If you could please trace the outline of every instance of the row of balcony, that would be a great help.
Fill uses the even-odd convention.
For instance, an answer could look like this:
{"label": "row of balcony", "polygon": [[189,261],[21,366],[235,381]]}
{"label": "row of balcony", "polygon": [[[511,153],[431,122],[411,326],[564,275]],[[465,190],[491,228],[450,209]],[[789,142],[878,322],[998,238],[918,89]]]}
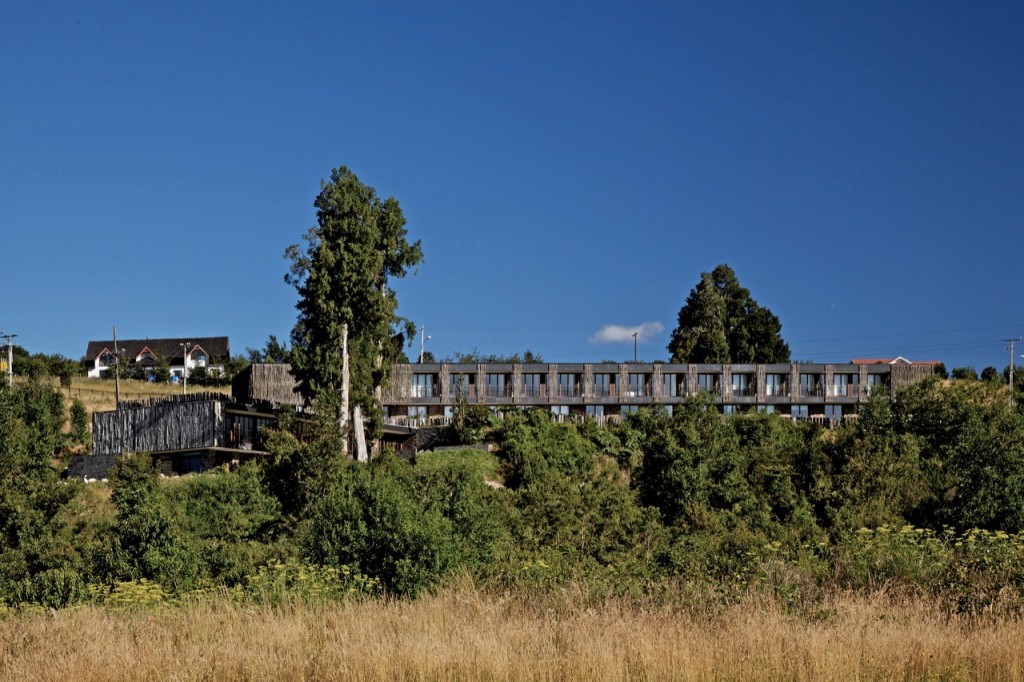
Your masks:
{"label": "row of balcony", "polygon": [[[460,385],[451,389],[448,393],[449,400],[458,400],[460,396],[471,401],[479,398],[541,400],[552,398],[596,398],[600,399],[663,398],[669,399],[687,396],[685,381],[665,387],[656,396],[652,384],[648,383],[641,385],[628,384],[621,387],[615,384],[592,385],[587,392],[580,384],[553,386],[551,392],[545,384],[520,386],[516,391],[512,385]],[[749,383],[745,385],[715,384],[696,386],[693,394],[710,394],[717,398],[741,398],[772,397],[811,398],[834,397],[857,398],[869,395],[872,389],[878,389],[878,385],[861,387],[858,383],[828,385],[822,383],[794,386],[792,392],[787,384],[767,384],[760,393],[756,385]],[[443,397],[439,386],[428,383],[394,387],[395,397],[413,399],[431,399]]]}

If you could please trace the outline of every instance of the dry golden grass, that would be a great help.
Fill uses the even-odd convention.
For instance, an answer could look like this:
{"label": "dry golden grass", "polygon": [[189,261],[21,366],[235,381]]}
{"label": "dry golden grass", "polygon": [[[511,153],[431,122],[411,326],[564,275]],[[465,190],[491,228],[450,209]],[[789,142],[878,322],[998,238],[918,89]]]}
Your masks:
{"label": "dry golden grass", "polygon": [[[114,380],[74,377],[71,388],[64,390],[65,395],[82,400],[90,414],[100,411],[107,411],[115,409],[115,385]],[[121,400],[134,400],[161,396],[180,395],[182,391],[181,385],[165,383],[154,383],[138,380],[121,380],[120,385]],[[205,392],[230,393],[230,387],[207,387],[189,386],[188,393]]]}
{"label": "dry golden grass", "polygon": [[1024,623],[1016,619],[987,620],[944,616],[928,604],[895,600],[882,594],[871,597],[837,596],[822,604],[822,617],[811,620],[788,616],[773,604],[752,600],[712,615],[666,608],[646,608],[614,602],[598,608],[562,603],[552,608],[538,597],[528,602],[486,596],[468,586],[411,602],[376,602],[278,609],[243,607],[226,602],[153,612],[121,613],[94,607],[7,618],[0,622],[0,680],[41,680],[383,680],[648,680],[769,679],[822,680],[929,679],[1022,679]]}

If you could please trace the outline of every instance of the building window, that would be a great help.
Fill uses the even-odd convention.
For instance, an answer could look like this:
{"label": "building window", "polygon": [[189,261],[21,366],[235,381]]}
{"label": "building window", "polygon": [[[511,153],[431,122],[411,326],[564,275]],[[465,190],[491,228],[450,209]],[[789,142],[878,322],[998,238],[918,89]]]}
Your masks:
{"label": "building window", "polygon": [[563,417],[567,417],[569,414],[569,406],[565,405],[552,405],[550,409],[552,414]]}
{"label": "building window", "polygon": [[682,383],[683,375],[677,374],[662,374],[663,392],[663,396],[670,398],[678,397],[680,394],[680,384]]}
{"label": "building window", "polygon": [[761,414],[774,414],[776,410],[774,405],[757,405],[757,412]]}
{"label": "building window", "polygon": [[493,374],[487,374],[486,379],[487,384],[486,385],[487,396],[492,397],[505,397],[506,376],[504,374],[497,373]]}
{"label": "building window", "polygon": [[634,405],[623,405],[620,412],[623,417],[636,414],[638,410],[638,406]]}
{"label": "building window", "polygon": [[587,405],[585,409],[586,416],[598,418],[604,416],[604,405]]}
{"label": "building window", "polygon": [[745,374],[733,374],[731,377],[733,396],[746,396],[750,394],[750,388],[751,384],[749,375]]}
{"label": "building window", "polygon": [[803,397],[821,396],[817,385],[817,375],[813,374],[800,374],[800,395]]}
{"label": "building window", "polygon": [[840,422],[843,414],[841,405],[825,405],[825,418],[834,425]]}
{"label": "building window", "polygon": [[716,385],[717,375],[713,374],[697,374],[697,388],[698,392],[717,394]]}
{"label": "building window", "polygon": [[561,373],[558,375],[559,385],[559,396],[564,397],[575,397],[578,392],[577,384],[578,385],[577,375],[570,373]]}
{"label": "building window", "polygon": [[885,387],[885,375],[879,374],[869,374],[867,378],[867,385],[868,395],[871,395],[874,391],[879,390]]}
{"label": "building window", "polygon": [[595,397],[609,397],[614,395],[614,382],[613,375],[605,373],[601,373],[593,375],[593,391]]}
{"label": "building window", "polygon": [[465,374],[453,374],[449,376],[450,392],[453,397],[463,396],[466,397],[472,395],[473,375]]}
{"label": "building window", "polygon": [[781,396],[785,395],[785,376],[778,374],[765,374],[765,396]]}
{"label": "building window", "polygon": [[412,397],[423,398],[433,397],[433,380],[434,378],[432,374],[413,374]]}
{"label": "building window", "polygon": [[727,404],[722,406],[724,416],[725,415],[733,415],[737,414],[737,406]]}
{"label": "building window", "polygon": [[630,373],[628,376],[628,391],[627,395],[630,397],[643,397],[647,395],[646,386],[646,375],[641,373]]}
{"label": "building window", "polygon": [[407,415],[410,422],[414,422],[419,423],[425,421],[427,414],[427,410],[426,406],[408,406]]}
{"label": "building window", "polygon": [[800,421],[805,421],[808,419],[809,413],[807,405],[792,405],[790,414],[792,419]]}
{"label": "building window", "polygon": [[545,396],[545,375],[541,374],[524,374],[522,377],[523,386],[522,387],[522,394],[524,397],[537,398]]}

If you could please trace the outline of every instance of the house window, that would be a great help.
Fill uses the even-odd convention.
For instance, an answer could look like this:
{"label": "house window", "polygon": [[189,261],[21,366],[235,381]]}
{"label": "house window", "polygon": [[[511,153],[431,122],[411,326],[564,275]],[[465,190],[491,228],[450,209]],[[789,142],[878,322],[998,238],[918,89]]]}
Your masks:
{"label": "house window", "polygon": [[412,397],[422,398],[433,397],[433,374],[413,374]]}
{"label": "house window", "polygon": [[558,375],[559,387],[559,395],[562,397],[575,397],[578,391],[577,386],[578,383],[576,374],[568,373],[561,373]]}
{"label": "house window", "polygon": [[761,414],[772,414],[776,411],[774,405],[758,405],[757,408],[757,412]]}
{"label": "house window", "polygon": [[195,350],[189,354],[190,361],[196,364],[205,364],[207,360],[207,356],[203,351],[199,350]]}
{"label": "house window", "polygon": [[784,386],[785,382],[784,375],[776,374],[765,374],[765,396],[783,396],[785,392]]}
{"label": "house window", "polygon": [[743,374],[733,374],[731,377],[733,395],[738,396],[745,396],[749,395],[750,381],[749,375]]}
{"label": "house window", "polygon": [[800,421],[805,421],[808,419],[809,413],[807,405],[792,405],[790,414],[792,419]]}
{"label": "house window", "polygon": [[698,392],[709,393],[716,394],[716,383],[717,375],[713,374],[697,374],[697,388]]}
{"label": "house window", "polygon": [[624,417],[636,414],[639,409],[637,405],[622,405],[620,414]]}
{"label": "house window", "polygon": [[662,374],[663,390],[663,396],[671,398],[680,396],[680,384],[682,383],[683,375],[675,374]]}
{"label": "house window", "polygon": [[608,397],[614,395],[614,386],[613,375],[605,373],[594,374],[593,381],[593,389],[595,397]]}
{"label": "house window", "polygon": [[587,416],[596,418],[604,416],[604,405],[587,405],[585,408],[585,412]]}
{"label": "house window", "polygon": [[800,395],[804,397],[820,395],[817,390],[817,376],[814,374],[800,374]]}
{"label": "house window", "polygon": [[733,415],[737,414],[737,407],[734,405],[730,405],[726,404],[728,405],[723,405],[723,415]]}
{"label": "house window", "polygon": [[569,406],[565,405],[552,405],[551,408],[551,414],[562,417],[567,417],[569,414]]}
{"label": "house window", "polygon": [[427,410],[426,406],[408,406],[407,416],[411,422],[420,422],[425,421],[427,414]]}
{"label": "house window", "polygon": [[871,395],[874,391],[883,389],[885,385],[885,375],[879,374],[869,374],[867,378],[867,385],[868,395]]}
{"label": "house window", "polygon": [[541,374],[523,374],[522,379],[523,384],[522,391],[522,396],[527,397],[536,398],[545,396],[545,375]]}
{"label": "house window", "polygon": [[630,373],[628,376],[628,391],[627,395],[631,397],[642,397],[646,396],[646,375],[639,373]]}
{"label": "house window", "polygon": [[473,375],[465,374],[453,374],[449,376],[450,392],[453,397],[464,396],[464,397],[472,395],[471,386],[473,383]]}
{"label": "house window", "polygon": [[489,373],[486,377],[486,385],[487,395],[490,397],[505,397],[506,378],[505,374],[495,373],[493,374]]}
{"label": "house window", "polygon": [[837,424],[842,418],[842,405],[825,405],[825,418],[833,424]]}

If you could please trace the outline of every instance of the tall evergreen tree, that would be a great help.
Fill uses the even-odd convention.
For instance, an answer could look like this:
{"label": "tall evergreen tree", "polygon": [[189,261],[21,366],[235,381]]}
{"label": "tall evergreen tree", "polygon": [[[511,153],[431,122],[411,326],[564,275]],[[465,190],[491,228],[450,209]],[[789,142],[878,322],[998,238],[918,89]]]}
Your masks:
{"label": "tall evergreen tree", "polygon": [[751,296],[749,290],[740,285],[733,270],[722,263],[710,273],[702,273],[700,282],[692,289],[685,304],[679,311],[677,328],[673,331],[668,348],[675,363],[765,363],[788,362],[790,358],[789,348],[781,336],[781,322],[769,309],[760,306]]}
{"label": "tall evergreen tree", "polygon": [[379,430],[381,408],[379,390],[396,347],[389,341],[395,333],[397,300],[387,281],[391,278],[401,278],[423,259],[419,241],[408,244],[403,214],[396,199],[380,200],[375,189],[360,182],[349,169],[343,166],[332,171],[330,181],[323,184],[314,204],[317,210],[317,225],[304,234],[305,246],[291,245],[284,255],[293,262],[285,279],[299,292],[298,318],[292,333],[292,365],[302,393],[308,401],[315,402],[320,414],[333,414],[344,431],[353,417],[357,423],[353,433],[359,443],[364,431],[357,425],[365,414],[372,436]]}

